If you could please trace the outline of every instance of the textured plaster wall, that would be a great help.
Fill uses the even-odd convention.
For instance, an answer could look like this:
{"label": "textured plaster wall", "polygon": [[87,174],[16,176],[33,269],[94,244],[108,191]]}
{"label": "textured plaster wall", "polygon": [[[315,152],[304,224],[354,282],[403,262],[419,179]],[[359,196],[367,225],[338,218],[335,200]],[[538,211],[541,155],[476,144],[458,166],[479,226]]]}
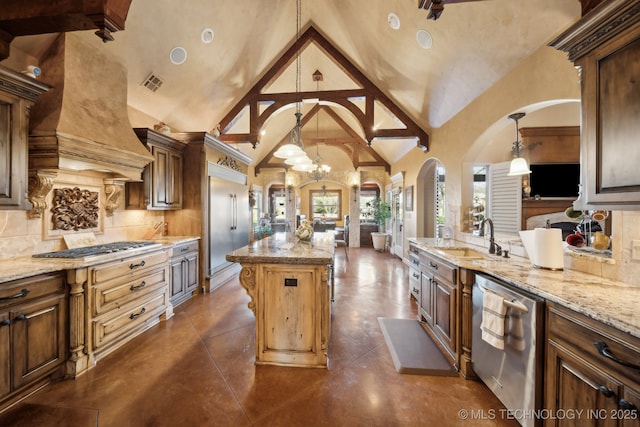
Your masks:
{"label": "textured plaster wall", "polygon": [[[542,47],[443,126],[431,131],[431,150],[425,155],[415,148],[392,167],[392,174],[405,170],[405,185],[416,185],[418,173],[429,157],[436,157],[444,164],[446,171],[446,220],[460,232],[464,214],[471,200],[471,167],[485,140],[484,135],[510,113],[529,107],[542,106],[546,101],[580,99],[579,75],[565,54],[548,47]],[[631,260],[632,239],[640,239],[640,212],[613,212],[612,244],[614,263],[604,263],[591,259],[566,257],[568,268],[612,279],[640,285],[640,261]],[[404,219],[405,238],[416,235],[418,217],[413,213],[406,213]],[[498,157],[495,162],[508,160]],[[405,258],[408,246],[405,241]]]}

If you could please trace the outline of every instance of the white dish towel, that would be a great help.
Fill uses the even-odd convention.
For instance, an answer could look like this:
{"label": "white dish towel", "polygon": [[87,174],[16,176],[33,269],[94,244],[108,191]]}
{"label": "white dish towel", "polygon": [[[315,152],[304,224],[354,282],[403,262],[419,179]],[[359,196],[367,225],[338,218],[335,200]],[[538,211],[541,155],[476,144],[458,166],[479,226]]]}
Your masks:
{"label": "white dish towel", "polygon": [[483,297],[482,318],[481,327],[483,340],[496,348],[504,350],[505,318],[507,308],[502,297],[485,289]]}

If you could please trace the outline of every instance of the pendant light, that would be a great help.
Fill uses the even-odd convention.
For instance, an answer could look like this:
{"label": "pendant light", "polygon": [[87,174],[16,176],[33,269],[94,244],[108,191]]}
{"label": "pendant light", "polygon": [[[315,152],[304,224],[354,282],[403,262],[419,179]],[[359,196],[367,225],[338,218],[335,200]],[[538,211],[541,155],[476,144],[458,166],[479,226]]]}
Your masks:
{"label": "pendant light", "polygon": [[[301,119],[302,115],[301,111],[300,86],[300,74],[301,70],[300,61],[300,49],[298,49],[296,56],[296,114],[296,124],[290,133],[288,143],[283,145],[273,154],[275,157],[288,159],[292,157],[302,156],[306,156],[302,140],[301,129]],[[296,0],[296,45],[298,44],[300,37],[301,15],[301,0]]]}
{"label": "pendant light", "polygon": [[519,131],[518,122],[521,118],[525,116],[525,113],[520,112],[509,115],[508,118],[514,121],[516,126],[516,138],[513,144],[512,151],[513,149],[513,158],[511,162],[509,171],[508,176],[514,176],[521,175],[530,174],[531,172],[526,161],[522,156],[520,152],[524,150],[524,145],[519,139]]}

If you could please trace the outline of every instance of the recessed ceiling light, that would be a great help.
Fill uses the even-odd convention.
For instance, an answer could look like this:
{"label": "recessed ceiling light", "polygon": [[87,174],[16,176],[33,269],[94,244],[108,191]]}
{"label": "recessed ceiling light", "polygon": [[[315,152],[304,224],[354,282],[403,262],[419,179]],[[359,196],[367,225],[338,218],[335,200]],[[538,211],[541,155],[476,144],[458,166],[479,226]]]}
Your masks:
{"label": "recessed ceiling light", "polygon": [[210,28],[206,28],[202,31],[201,35],[201,39],[203,43],[208,44],[212,42],[214,38],[214,31]]}
{"label": "recessed ceiling light", "polygon": [[397,31],[400,27],[400,20],[398,16],[394,13],[389,13],[388,18],[388,23],[391,28]]}
{"label": "recessed ceiling light", "polygon": [[186,61],[187,55],[187,51],[182,47],[176,47],[171,50],[170,55],[170,59],[173,64],[178,65],[182,64]]}
{"label": "recessed ceiling light", "polygon": [[433,40],[431,34],[425,30],[421,30],[423,29],[417,31],[416,38],[417,42],[422,48],[426,49],[430,49],[432,46]]}

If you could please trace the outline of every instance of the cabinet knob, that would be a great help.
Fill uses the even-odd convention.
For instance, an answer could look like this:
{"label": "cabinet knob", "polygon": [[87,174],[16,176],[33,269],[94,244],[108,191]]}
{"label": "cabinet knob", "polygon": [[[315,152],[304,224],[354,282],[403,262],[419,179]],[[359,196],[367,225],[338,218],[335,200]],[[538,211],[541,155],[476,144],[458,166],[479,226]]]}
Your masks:
{"label": "cabinet knob", "polygon": [[9,319],[5,319],[0,322],[0,327],[2,326],[6,326],[10,325],[11,321]]}
{"label": "cabinet knob", "polygon": [[438,264],[435,263],[431,261],[429,263],[430,267],[436,270],[438,270]]}
{"label": "cabinet knob", "polygon": [[23,314],[22,314],[18,316],[13,320],[17,321],[21,321],[26,319],[26,316]]}
{"label": "cabinet knob", "polygon": [[637,408],[634,403],[631,402],[625,399],[620,399],[618,403],[621,409],[633,411],[637,411]]}
{"label": "cabinet knob", "polygon": [[598,389],[605,397],[610,397],[614,395],[614,392],[609,388],[603,385],[601,386],[599,386]]}

